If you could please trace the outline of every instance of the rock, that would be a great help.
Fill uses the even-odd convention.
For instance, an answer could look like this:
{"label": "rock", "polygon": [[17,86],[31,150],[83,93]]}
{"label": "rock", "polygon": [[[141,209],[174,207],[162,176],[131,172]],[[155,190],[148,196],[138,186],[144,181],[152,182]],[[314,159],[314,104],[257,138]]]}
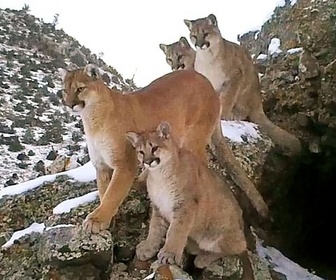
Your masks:
{"label": "rock", "polygon": [[45,166],[43,161],[41,160],[40,160],[35,164],[34,169],[34,170],[43,174],[45,174]]}
{"label": "rock", "polygon": [[25,154],[27,153],[19,153],[17,157],[17,159],[23,161],[23,160],[27,160],[30,158]]}
{"label": "rock", "polygon": [[20,161],[22,162],[20,162],[16,165],[21,169],[26,169],[29,165],[30,164]]}
{"label": "rock", "polygon": [[76,156],[66,157],[68,156],[61,155],[57,155],[56,159],[48,166],[46,168],[46,174],[54,174],[69,170],[80,166],[80,165],[77,161]]}
{"label": "rock", "polygon": [[39,242],[39,247],[37,253],[37,258],[40,263],[50,264],[54,267],[64,267],[66,264],[83,265],[90,263],[96,267],[103,268],[107,268],[112,261],[112,257],[113,245],[111,233],[108,231],[104,231],[97,234],[91,234],[83,231],[81,225],[75,227],[71,226],[67,227],[60,227],[48,229],[41,235]]}
{"label": "rock", "polygon": [[10,180],[6,181],[5,186],[9,186],[17,184],[18,183],[15,183],[13,179],[8,179]]}
{"label": "rock", "polygon": [[299,63],[299,67],[298,67],[302,78],[305,79],[310,79],[318,76],[320,72],[320,69],[318,61],[308,50],[305,50],[301,53]]}
{"label": "rock", "polygon": [[46,158],[48,160],[53,160],[51,161],[55,160],[58,155],[58,152],[54,150],[51,150],[48,154]]}
{"label": "rock", "polygon": [[176,279],[187,280],[192,280],[192,277],[185,272],[179,267],[175,265],[162,265],[158,263],[158,260],[151,265],[151,268],[154,272],[154,280],[172,280]]}

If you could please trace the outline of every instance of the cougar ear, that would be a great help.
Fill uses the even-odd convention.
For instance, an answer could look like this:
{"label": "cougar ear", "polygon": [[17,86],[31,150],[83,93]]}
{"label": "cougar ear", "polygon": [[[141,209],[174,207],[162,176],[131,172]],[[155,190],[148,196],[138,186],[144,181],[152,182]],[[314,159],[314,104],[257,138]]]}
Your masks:
{"label": "cougar ear", "polygon": [[139,135],[137,133],[133,132],[127,132],[126,135],[126,139],[131,143],[134,148],[139,138]]}
{"label": "cougar ear", "polygon": [[210,14],[207,18],[207,20],[208,24],[212,25],[217,26],[217,20],[215,15],[214,14]]}
{"label": "cougar ear", "polygon": [[58,72],[63,82],[65,78],[68,72],[69,71],[63,68],[58,68]]}
{"label": "cougar ear", "polygon": [[94,79],[98,79],[100,78],[100,74],[99,67],[94,64],[89,64],[85,66],[83,72]]}
{"label": "cougar ear", "polygon": [[190,30],[191,30],[193,23],[193,21],[191,20],[184,19],[184,22],[189,29]]}
{"label": "cougar ear", "polygon": [[179,41],[180,45],[184,47],[189,47],[190,48],[191,47],[187,39],[183,36],[179,39]]}
{"label": "cougar ear", "polygon": [[163,44],[159,44],[160,49],[166,54],[167,53],[168,45]]}
{"label": "cougar ear", "polygon": [[171,127],[169,123],[165,121],[164,121],[160,123],[157,128],[157,132],[160,137],[167,139],[169,138],[171,130]]}

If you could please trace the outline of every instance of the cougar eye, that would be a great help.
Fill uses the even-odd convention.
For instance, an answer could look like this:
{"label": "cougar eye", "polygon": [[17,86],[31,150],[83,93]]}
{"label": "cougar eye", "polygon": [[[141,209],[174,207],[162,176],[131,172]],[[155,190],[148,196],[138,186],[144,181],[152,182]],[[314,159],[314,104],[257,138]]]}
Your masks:
{"label": "cougar eye", "polygon": [[177,59],[179,62],[182,58],[182,55],[178,55]]}
{"label": "cougar eye", "polygon": [[206,37],[210,34],[206,32],[205,32],[204,35],[204,37]]}
{"label": "cougar eye", "polygon": [[158,150],[159,147],[157,146],[154,147],[153,146],[151,152],[154,153]]}
{"label": "cougar eye", "polygon": [[139,151],[139,155],[140,153],[143,157],[145,153],[143,151]]}
{"label": "cougar eye", "polygon": [[168,58],[167,60],[168,64],[172,65],[173,62],[172,59]]}
{"label": "cougar eye", "polygon": [[79,93],[83,91],[84,91],[85,87],[78,87],[77,89],[77,93]]}

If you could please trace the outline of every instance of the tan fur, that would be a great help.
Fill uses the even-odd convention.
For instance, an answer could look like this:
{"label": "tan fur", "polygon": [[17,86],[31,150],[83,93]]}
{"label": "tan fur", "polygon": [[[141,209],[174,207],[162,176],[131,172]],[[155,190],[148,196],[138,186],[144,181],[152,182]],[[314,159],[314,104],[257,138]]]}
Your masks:
{"label": "tan fur", "polygon": [[243,120],[248,119],[253,122],[258,124],[271,138],[273,142],[283,148],[284,152],[290,155],[294,155],[299,153],[301,149],[300,141],[293,135],[273,124],[264,113],[261,95],[261,88],[257,72],[250,56],[245,48],[222,38],[215,16],[212,14],[207,17],[194,20],[184,20],[190,31],[190,38],[192,42],[196,47],[196,53],[194,65],[194,69],[198,72],[204,75],[210,80],[216,91],[220,94],[220,98],[222,106],[222,114],[221,118],[224,120]]}
{"label": "tan fur", "polygon": [[[246,259],[247,244],[244,233],[242,211],[228,185],[224,182],[197,157],[184,148],[179,148],[175,142],[168,122],[162,122],[155,131],[142,133],[128,132],[127,137],[137,151],[140,162],[148,169],[147,186],[149,197],[152,203],[153,208],[147,239],[141,242],[136,249],[137,257],[141,260],[147,260],[153,257],[158,252],[158,260],[164,264],[181,263],[183,251],[190,239],[189,252],[197,255],[195,262],[196,267],[203,268],[215,260],[225,256],[234,255],[245,256],[243,279],[254,279],[251,264]],[[160,249],[164,236],[165,240],[164,246]]]}
{"label": "tan fur", "polygon": [[166,62],[170,65],[172,70],[178,70],[183,69],[187,70],[189,69],[193,69],[194,65],[195,55],[195,51],[190,45],[185,37],[181,37],[179,41],[173,43],[168,45],[162,44],[159,45],[161,50],[163,51],[166,56]]}
{"label": "tan fur", "polygon": [[129,131],[141,132],[147,129],[153,129],[162,121],[169,121],[174,130],[173,134],[180,146],[184,146],[204,161],[207,161],[206,146],[210,141],[220,116],[220,110],[219,99],[210,82],[203,76],[193,70],[179,71],[170,73],[156,80],[146,87],[141,89],[133,94],[123,94],[106,86],[99,76],[99,71],[94,65],[88,65],[83,69],[79,69],[67,72],[63,70],[64,84],[63,100],[65,104],[81,115],[88,145],[90,158],[97,172],[97,182],[100,199],[100,206],[88,215],[84,223],[86,229],[95,232],[107,228],[122,202],[128,193],[136,174],[137,166],[136,154],[131,144],[126,140],[125,133]]}

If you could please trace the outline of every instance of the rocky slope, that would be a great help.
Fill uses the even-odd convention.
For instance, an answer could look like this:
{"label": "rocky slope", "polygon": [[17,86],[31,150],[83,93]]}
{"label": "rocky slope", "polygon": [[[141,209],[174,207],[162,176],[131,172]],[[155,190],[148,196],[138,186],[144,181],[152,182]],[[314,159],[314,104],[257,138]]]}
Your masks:
{"label": "rocky slope", "polygon": [[[80,163],[85,163],[85,138],[81,131],[81,124],[79,118],[70,114],[60,103],[59,97],[61,86],[57,68],[62,67],[80,67],[89,62],[98,64],[104,72],[104,80],[112,87],[116,87],[120,89],[131,90],[134,86],[131,80],[125,81],[113,67],[106,65],[104,61],[91,52],[77,41],[50,23],[46,23],[23,10],[19,11],[0,9],[0,104],[1,108],[0,117],[0,153],[2,159],[0,163],[0,188],[5,184],[9,185],[35,177],[39,174],[44,172],[43,164],[49,165],[55,157],[55,153],[51,153],[47,159],[48,153],[54,150],[63,155],[75,155]],[[37,164],[41,159],[43,163]]]}
{"label": "rocky slope", "polygon": [[[331,227],[333,216],[333,209],[335,191],[336,147],[335,87],[336,83],[336,1],[316,0],[298,0],[294,7],[288,3],[283,7],[277,8],[272,18],[264,24],[260,31],[247,33],[240,37],[241,43],[247,47],[256,60],[257,66],[263,74],[261,80],[263,88],[264,106],[269,117],[279,125],[291,130],[301,139],[304,149],[300,165],[293,181],[285,180],[278,192],[277,208],[280,210],[278,214],[279,229],[285,240],[284,245],[285,251],[305,264],[314,267],[332,279],[336,278],[336,262],[332,252],[336,249],[336,243],[334,237],[334,231]],[[280,39],[280,50],[271,54],[269,44]],[[278,187],[281,181],[270,181],[273,187]]]}

